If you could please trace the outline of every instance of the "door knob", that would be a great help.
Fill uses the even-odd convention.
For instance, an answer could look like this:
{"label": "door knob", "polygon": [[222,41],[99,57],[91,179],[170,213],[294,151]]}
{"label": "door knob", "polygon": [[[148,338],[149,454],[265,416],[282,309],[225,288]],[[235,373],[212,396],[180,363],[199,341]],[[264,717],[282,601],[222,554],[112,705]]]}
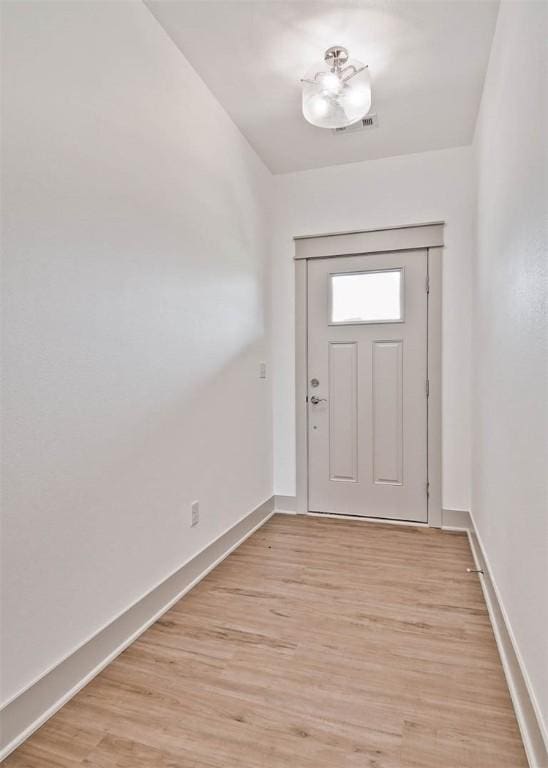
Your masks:
{"label": "door knob", "polygon": [[321,398],[314,395],[310,398],[310,402],[314,405],[315,405],[319,404],[322,401],[327,402],[327,399],[325,398]]}

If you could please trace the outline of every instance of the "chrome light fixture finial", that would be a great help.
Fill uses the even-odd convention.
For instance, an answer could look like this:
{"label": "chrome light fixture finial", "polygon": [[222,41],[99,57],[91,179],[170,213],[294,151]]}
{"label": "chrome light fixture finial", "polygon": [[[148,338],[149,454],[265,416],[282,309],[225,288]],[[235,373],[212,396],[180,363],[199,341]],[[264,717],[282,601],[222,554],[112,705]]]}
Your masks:
{"label": "chrome light fixture finial", "polygon": [[347,49],[342,46],[336,45],[327,49],[325,53],[324,59],[332,69],[332,71],[342,68],[343,65],[347,63],[349,57]]}
{"label": "chrome light fixture finial", "polygon": [[371,109],[371,89],[368,67],[361,62],[349,58],[348,50],[339,44],[326,49],[323,62],[319,63],[302,78],[302,105],[304,118],[313,125],[329,129],[346,127],[362,119]]}

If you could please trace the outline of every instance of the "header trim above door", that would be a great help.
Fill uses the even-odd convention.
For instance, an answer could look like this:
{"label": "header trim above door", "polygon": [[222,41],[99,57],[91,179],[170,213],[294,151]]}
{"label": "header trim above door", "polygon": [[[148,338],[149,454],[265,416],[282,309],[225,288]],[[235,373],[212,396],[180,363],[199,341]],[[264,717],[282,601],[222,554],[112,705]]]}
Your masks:
{"label": "header trim above door", "polygon": [[353,232],[294,237],[295,245],[294,260],[354,255],[354,254],[406,250],[412,250],[420,248],[434,248],[443,246],[443,222]]}

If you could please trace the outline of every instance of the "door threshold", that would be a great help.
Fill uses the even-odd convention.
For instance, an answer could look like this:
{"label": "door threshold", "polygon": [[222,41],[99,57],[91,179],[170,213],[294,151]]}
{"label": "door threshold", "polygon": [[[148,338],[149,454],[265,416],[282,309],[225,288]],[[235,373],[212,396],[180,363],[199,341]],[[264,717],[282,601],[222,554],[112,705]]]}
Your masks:
{"label": "door threshold", "polygon": [[348,520],[357,521],[361,521],[369,523],[374,523],[389,524],[399,526],[409,526],[425,528],[429,527],[428,522],[423,522],[386,518],[355,515],[309,511],[303,514],[307,516]]}

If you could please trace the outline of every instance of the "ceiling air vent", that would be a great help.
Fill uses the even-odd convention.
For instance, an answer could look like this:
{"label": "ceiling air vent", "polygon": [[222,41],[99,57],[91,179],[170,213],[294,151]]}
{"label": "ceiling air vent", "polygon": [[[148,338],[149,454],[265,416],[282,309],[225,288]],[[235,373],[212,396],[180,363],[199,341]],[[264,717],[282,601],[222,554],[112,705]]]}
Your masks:
{"label": "ceiling air vent", "polygon": [[364,130],[369,130],[378,127],[378,118],[376,114],[370,114],[349,126],[332,129],[333,134],[342,134],[360,132]]}

